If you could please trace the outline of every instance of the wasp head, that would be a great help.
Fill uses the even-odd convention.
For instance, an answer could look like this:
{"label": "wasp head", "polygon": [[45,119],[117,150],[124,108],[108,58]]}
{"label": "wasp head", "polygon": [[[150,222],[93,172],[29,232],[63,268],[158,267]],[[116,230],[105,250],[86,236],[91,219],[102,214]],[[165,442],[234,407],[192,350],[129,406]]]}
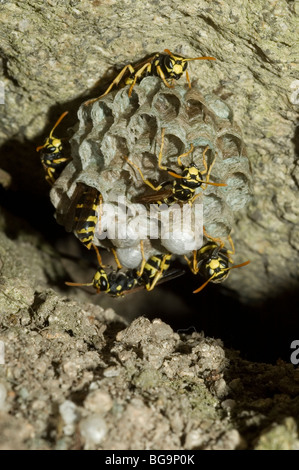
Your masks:
{"label": "wasp head", "polygon": [[103,268],[99,268],[93,278],[93,285],[97,290],[99,292],[106,292],[108,291],[110,287],[107,275],[104,269]]}
{"label": "wasp head", "polygon": [[54,137],[53,136],[53,132],[57,126],[58,126],[61,121],[68,113],[68,111],[65,111],[56,122],[44,144],[44,145],[37,147],[36,150],[38,152],[43,149],[45,149],[50,153],[57,153],[61,151],[62,151],[62,145],[61,140]]}
{"label": "wasp head", "polygon": [[187,68],[187,62],[195,60],[217,60],[213,57],[203,57],[189,58],[185,58],[180,56],[176,56],[167,49],[163,50],[168,54],[164,56],[164,62],[165,72],[167,72],[168,76],[167,78],[178,79],[183,75]]}
{"label": "wasp head", "polygon": [[200,187],[203,182],[202,177],[202,175],[199,170],[197,166],[193,164],[192,166],[188,167],[184,167],[182,172],[182,176],[184,179],[185,184],[187,183],[189,187],[191,186],[195,188]]}
{"label": "wasp head", "polygon": [[228,276],[231,270],[228,270],[229,264],[228,260],[225,256],[221,256],[221,254],[219,254],[218,258],[212,258],[204,262],[201,267],[200,272],[205,276],[203,277],[209,278],[213,276],[212,282],[215,283],[223,282]]}
{"label": "wasp head", "polygon": [[177,80],[182,76],[185,71],[187,67],[187,61],[182,57],[171,54],[172,55],[165,55],[164,60],[164,66],[169,78],[173,78],[173,79]]}

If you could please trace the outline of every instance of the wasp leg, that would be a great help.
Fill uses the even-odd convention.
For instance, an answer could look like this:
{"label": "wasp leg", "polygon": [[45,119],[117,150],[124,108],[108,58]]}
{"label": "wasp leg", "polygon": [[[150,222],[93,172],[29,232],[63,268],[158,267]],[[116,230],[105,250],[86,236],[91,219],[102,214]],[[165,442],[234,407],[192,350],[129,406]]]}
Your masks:
{"label": "wasp leg", "polygon": [[164,144],[165,128],[162,128],[161,137],[161,144],[158,159],[158,167],[162,170],[167,170],[169,169],[161,164],[162,160]]}
{"label": "wasp leg", "polygon": [[193,143],[192,145],[191,143],[190,149],[189,151],[182,154],[178,157],[177,161],[179,166],[183,166],[182,161],[181,163],[181,158],[188,156],[194,149]]}
{"label": "wasp leg", "polygon": [[113,248],[112,247],[111,251],[114,257],[118,270],[119,270],[123,267],[122,266],[119,260],[115,249]]}
{"label": "wasp leg", "polygon": [[209,235],[206,231],[205,227],[203,227],[203,233],[206,238],[211,240],[215,242],[217,244],[219,244],[221,249],[225,246],[225,244],[221,238],[215,238]]}
{"label": "wasp leg", "polygon": [[103,214],[103,198],[101,194],[99,196],[99,203],[98,208],[99,206],[98,224],[99,233],[101,233],[101,218]]}
{"label": "wasp leg", "polygon": [[149,287],[147,285],[146,288],[149,291],[153,290],[155,286],[160,279],[163,275],[164,268],[167,258],[168,260],[168,255],[165,255],[163,258],[159,271],[158,270],[156,274],[154,277],[153,281]]}
{"label": "wasp leg", "polygon": [[[231,246],[231,250],[227,250],[227,254],[230,255],[234,255],[235,253],[235,249],[233,241],[230,235],[228,236],[228,240]],[[229,260],[231,264],[233,264],[233,260],[229,257]]]}
{"label": "wasp leg", "polygon": [[186,69],[186,79],[188,83],[189,88],[191,89],[191,83],[188,72]]}
{"label": "wasp leg", "polygon": [[[169,88],[174,88],[174,85],[173,84],[169,84],[166,79],[164,74],[160,66],[158,64],[157,69],[157,73],[162,80],[166,87],[167,86]],[[172,81],[173,83],[173,80]]]}
{"label": "wasp leg", "polygon": [[[213,165],[214,165],[215,159],[213,161],[210,167],[208,169],[208,165],[205,157],[207,150],[208,152],[209,146],[207,146],[203,152],[203,156],[202,156],[204,168],[206,169],[200,173],[203,175],[207,174],[206,178],[206,182],[210,181],[209,180],[210,173]],[[204,187],[203,189],[205,189]]]}
{"label": "wasp leg", "polygon": [[128,94],[129,97],[131,97],[132,92],[138,78],[141,78],[145,70],[148,72],[150,72],[151,64],[151,62],[146,62],[141,68],[135,72],[135,71],[133,68],[134,77],[133,81],[130,87]]}
{"label": "wasp leg", "polygon": [[123,77],[126,71],[129,70],[131,74],[135,74],[135,70],[133,66],[131,64],[127,64],[129,65],[124,66],[120,73],[117,76],[112,82],[104,93],[98,97],[87,101],[84,104],[84,106],[86,106],[90,104],[92,104],[108,94],[113,87],[113,86],[117,86]]}
{"label": "wasp leg", "polygon": [[139,167],[125,156],[123,158],[132,166],[137,169],[144,183],[146,184],[152,189],[156,191],[158,191],[164,187],[160,184],[159,186],[155,187],[149,180],[145,179],[141,170]]}
{"label": "wasp leg", "polygon": [[[201,173],[202,175],[206,174],[206,183],[210,182],[209,181],[210,176],[212,168],[215,162],[216,158],[216,155],[215,157],[209,168],[208,167],[207,162],[205,157],[207,150],[208,152],[209,146],[207,146],[203,152],[203,164],[205,168],[205,170]],[[206,186],[205,188],[202,189],[206,189]]]}
{"label": "wasp leg", "polygon": [[191,262],[184,254],[184,257],[187,262],[190,269],[192,273],[196,275],[199,272],[197,260],[197,250],[193,250],[193,257]]}
{"label": "wasp leg", "polygon": [[206,153],[209,148],[209,146],[207,146],[203,152],[203,157],[202,155],[203,160],[203,164],[205,169],[203,172],[200,173],[205,174],[208,172],[208,167],[207,162],[205,156]]}
{"label": "wasp leg", "polygon": [[[90,283],[81,283],[65,282],[66,285],[71,286],[75,286],[79,287],[86,286],[91,286],[96,287],[95,282],[95,274],[93,281]],[[97,258],[98,263],[101,269],[105,268],[107,266],[103,265],[101,256],[98,249],[96,245],[92,244],[93,247],[96,252]],[[97,287],[97,293],[101,292],[100,291]],[[98,271],[97,272],[98,274]]]}
{"label": "wasp leg", "polygon": [[146,265],[146,261],[147,261],[144,254],[144,247],[142,239],[140,242],[140,249],[142,257],[142,261],[140,267],[140,268],[137,272],[137,276],[141,277],[143,273],[145,265]]}
{"label": "wasp leg", "polygon": [[50,168],[48,167],[46,171],[47,171],[47,174],[45,178],[48,183],[49,183],[52,187],[55,182],[54,173],[55,175],[55,170],[54,168]]}
{"label": "wasp leg", "polygon": [[200,196],[202,195],[202,192],[200,192],[194,196],[193,197],[193,198],[188,201],[190,205],[193,205],[194,201]]}
{"label": "wasp leg", "polygon": [[[178,178],[183,178],[179,175],[178,175],[170,170],[170,169],[162,165],[162,160],[164,144],[165,130],[165,128],[162,128],[161,139],[161,145],[159,154],[158,159],[158,165],[161,170],[165,170],[169,172],[171,171],[171,175]],[[181,158],[189,155],[194,149],[194,147],[192,143],[190,149],[190,150],[180,155],[177,160],[179,166],[182,166],[181,159],[180,161]]]}
{"label": "wasp leg", "polygon": [[107,266],[102,263],[102,259],[98,249],[96,245],[92,244],[93,247],[96,252],[97,258],[98,263],[101,268],[105,268]]}
{"label": "wasp leg", "polygon": [[54,161],[55,164],[60,164],[71,160],[70,158],[63,157],[61,158],[55,159],[55,163]]}
{"label": "wasp leg", "polygon": [[204,181],[205,185],[205,188],[202,184],[202,188],[204,191],[207,187],[207,185],[222,186],[227,186],[227,184],[225,183],[211,183],[209,180],[211,172],[216,160],[216,155],[215,157],[208,169],[208,167],[205,156],[206,153],[209,148],[207,145],[203,153],[203,162],[205,169],[201,174],[204,175],[206,174],[206,180]]}

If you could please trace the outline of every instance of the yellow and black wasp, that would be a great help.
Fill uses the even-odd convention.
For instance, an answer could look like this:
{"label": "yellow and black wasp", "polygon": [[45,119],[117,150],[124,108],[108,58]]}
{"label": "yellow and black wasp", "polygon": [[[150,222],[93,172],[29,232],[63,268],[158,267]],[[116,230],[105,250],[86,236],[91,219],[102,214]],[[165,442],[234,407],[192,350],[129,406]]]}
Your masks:
{"label": "yellow and black wasp", "polygon": [[53,136],[53,132],[60,123],[64,117],[69,113],[66,110],[59,118],[52,129],[48,137],[43,145],[36,148],[36,152],[40,152],[40,158],[46,174],[46,179],[50,185],[53,185],[71,158],[64,155],[64,151],[61,139],[56,138]]}
{"label": "yellow and black wasp", "polygon": [[109,273],[107,273],[103,264],[98,248],[94,245],[92,245],[96,252],[98,261],[99,267],[94,276],[92,282],[88,283],[80,283],[66,282],[65,284],[69,286],[92,286],[96,289],[97,293],[104,292],[116,297],[122,296],[125,291],[129,291],[138,284],[139,277],[136,272],[136,270],[128,270],[125,272],[120,271],[121,265],[118,264],[118,271],[113,270]]}
{"label": "yellow and black wasp", "polygon": [[81,183],[82,191],[76,205],[73,230],[80,241],[84,245],[89,249],[91,248],[95,232],[96,225],[101,216],[101,211],[103,200],[101,193],[97,189],[90,187],[86,186]]}
{"label": "yellow and black wasp", "polygon": [[209,241],[198,250],[193,252],[193,260],[191,261],[185,257],[193,274],[200,274],[206,281],[197,289],[192,293],[197,293],[204,289],[209,282],[216,283],[220,283],[226,280],[232,269],[239,268],[247,265],[251,262],[249,260],[243,263],[237,265],[233,265],[233,261],[230,255],[234,255],[235,251],[233,242],[230,236],[228,238],[231,248],[230,250],[226,248],[222,240],[208,236],[204,231],[206,237],[210,239]]}
{"label": "yellow and black wasp", "polygon": [[[139,282],[149,291],[153,290],[157,283],[164,277],[166,272],[170,267],[170,262],[173,255],[169,253],[167,254],[158,254],[151,256],[147,261],[144,255],[143,242],[144,241],[140,241],[140,246],[142,257],[142,262],[140,268],[137,272],[139,278]],[[178,275],[180,275],[177,269],[170,274],[171,278],[175,277]]]}
{"label": "yellow and black wasp", "polygon": [[[165,129],[163,127],[161,138],[161,146],[158,158],[158,165],[159,169],[167,171],[169,175],[176,179],[173,181],[167,181],[163,182],[157,186],[155,186],[148,180],[144,176],[140,168],[134,163],[126,157],[123,158],[138,171],[144,183],[157,192],[152,194],[146,195],[139,197],[137,202],[146,203],[144,204],[155,203],[159,205],[164,204],[169,206],[175,203],[184,203],[188,202],[191,206],[200,193],[195,195],[196,189],[202,186],[202,189],[206,189],[206,185],[221,186],[227,186],[226,183],[214,183],[209,181],[211,171],[216,159],[214,159],[211,165],[208,167],[205,157],[205,155],[209,148],[207,145],[203,153],[203,164],[205,169],[202,171],[193,163],[188,166],[184,166],[181,161],[182,158],[187,156],[194,151],[194,147],[192,143],[189,151],[180,155],[177,160],[178,164],[182,170],[181,175],[162,165],[162,158],[164,142]],[[206,175],[206,180],[202,179],[204,175]]]}
{"label": "yellow and black wasp", "polygon": [[[165,277],[166,272],[170,267],[170,263],[172,255],[170,254],[157,254],[149,258],[146,262],[140,276],[140,281],[148,291],[153,290],[155,286],[159,283],[163,277]],[[174,276],[173,271],[170,275],[173,279]],[[175,274],[175,278],[179,274]]]}
{"label": "yellow and black wasp", "polygon": [[[170,88],[173,87],[173,81],[179,79],[186,71],[186,78],[191,89],[191,85],[187,69],[187,61],[200,60],[217,60],[213,57],[208,57],[186,58],[173,54],[166,48],[163,53],[158,53],[141,62],[134,66],[131,64],[126,65],[112,82],[105,92],[100,97],[86,101],[85,106],[92,103],[107,95],[114,86],[118,86],[121,82],[124,85],[130,85],[128,95],[131,96],[134,87],[137,81],[147,76],[157,76],[161,78],[166,86]],[[125,79],[124,77],[127,71],[129,74]],[[167,82],[170,80],[171,84]]]}
{"label": "yellow and black wasp", "polygon": [[[140,270],[130,269],[124,272],[120,270],[122,267],[118,260],[115,250],[112,250],[114,256],[118,267],[118,269],[107,273],[104,266],[99,252],[97,247],[93,245],[97,255],[99,267],[94,276],[92,282],[88,283],[80,283],[66,282],[66,285],[71,286],[91,286],[95,288],[98,293],[104,292],[112,296],[117,297],[123,296],[128,291],[134,291],[143,288],[149,291],[153,290],[157,283],[161,283],[162,278],[166,278],[165,274],[170,266],[170,260],[172,255],[168,254],[155,255],[146,260],[143,261]],[[167,279],[168,280],[183,274],[183,270],[172,270]],[[142,249],[142,256],[143,254],[143,247]]]}

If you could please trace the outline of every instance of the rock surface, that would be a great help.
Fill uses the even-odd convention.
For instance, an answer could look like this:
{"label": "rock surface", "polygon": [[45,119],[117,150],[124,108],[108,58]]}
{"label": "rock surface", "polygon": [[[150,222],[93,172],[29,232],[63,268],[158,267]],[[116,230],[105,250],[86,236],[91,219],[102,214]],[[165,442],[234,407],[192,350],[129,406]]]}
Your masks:
{"label": "rock surface", "polygon": [[[287,288],[295,288],[298,283],[298,168],[294,152],[296,109],[298,105],[298,71],[295,63],[298,52],[294,41],[296,22],[296,7],[294,2],[242,1],[237,6],[231,1],[211,6],[210,2],[182,2],[136,3],[132,1],[102,1],[38,0],[25,2],[4,2],[0,5],[3,37],[1,46],[2,64],[2,76],[5,92],[5,105],[0,105],[3,114],[0,138],[3,143],[11,139],[8,150],[28,150],[29,143],[39,140],[38,135],[45,124],[48,131],[47,113],[57,116],[59,110],[71,109],[75,112],[84,94],[98,83],[102,86],[114,73],[114,67],[139,60],[149,54],[169,48],[190,57],[209,55],[217,58],[217,62],[202,61],[190,63],[190,77],[197,80],[204,93],[214,91],[232,107],[237,121],[242,125],[253,172],[255,198],[247,213],[240,215],[234,234],[238,256],[236,261],[249,259],[253,262],[241,275],[232,272],[231,285],[249,299],[260,299]],[[39,174],[32,146],[28,159],[17,157],[17,168],[1,156],[0,168],[14,172],[15,184],[24,187],[31,186],[32,175]],[[96,97],[98,87],[89,93]]]}
{"label": "rock surface", "polygon": [[[195,331],[174,331],[168,324],[157,318],[153,320],[140,316],[129,325],[110,308],[103,308],[90,303],[90,296],[76,289],[72,299],[66,296],[61,285],[54,290],[49,287],[50,274],[59,273],[65,278],[64,267],[45,241],[38,246],[38,234],[33,232],[27,237],[20,232],[16,240],[10,240],[2,231],[0,257],[1,262],[0,291],[0,449],[7,449],[156,449],[164,450],[203,449],[299,449],[299,443],[297,431],[299,379],[298,371],[292,364],[281,361],[274,365],[243,360],[235,351],[225,349],[221,340],[213,339]],[[168,303],[177,304],[176,297],[168,297]]]}

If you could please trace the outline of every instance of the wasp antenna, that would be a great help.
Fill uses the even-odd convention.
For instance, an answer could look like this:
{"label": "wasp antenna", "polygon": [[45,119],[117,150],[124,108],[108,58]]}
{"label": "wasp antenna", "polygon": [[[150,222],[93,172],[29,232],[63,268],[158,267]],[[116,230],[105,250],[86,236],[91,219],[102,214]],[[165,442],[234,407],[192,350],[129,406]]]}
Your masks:
{"label": "wasp antenna", "polygon": [[216,60],[216,58],[208,56],[205,56],[201,57],[191,58],[183,59],[186,61],[201,60]]}
{"label": "wasp antenna", "polygon": [[[202,56],[204,57],[188,58],[184,58],[184,61],[202,60],[216,60],[216,58],[208,56]],[[166,49],[163,51],[173,57],[173,55],[170,50]]]}
{"label": "wasp antenna", "polygon": [[201,180],[201,182],[209,185],[220,186],[227,186],[227,184],[225,183],[217,183],[209,182]]}
{"label": "wasp antenna", "polygon": [[[216,273],[214,273],[204,284],[194,291],[192,292],[195,294],[199,292],[204,289],[209,282],[216,276]],[[239,268],[248,265],[250,262],[250,260],[249,260],[245,262],[237,265],[232,266],[228,268],[223,269],[222,272],[231,270],[237,268]]]}
{"label": "wasp antenna", "polygon": [[178,174],[171,171],[168,171],[168,174],[176,178],[180,179],[184,179],[184,176],[180,175],[178,175]]}
{"label": "wasp antenna", "polygon": [[199,292],[204,289],[209,282],[215,277],[216,273],[214,273],[208,280],[197,289],[194,291],[192,292],[195,294]]}
{"label": "wasp antenna", "polygon": [[242,267],[248,265],[250,262],[250,260],[249,260],[245,262],[240,264],[231,266],[232,267],[224,268],[222,271],[222,272],[231,270],[233,269]]}
{"label": "wasp antenna", "polygon": [[231,266],[231,267],[225,268],[221,271],[228,271],[233,269],[242,267],[248,265],[250,262],[250,260],[249,260],[245,262],[240,264]]}
{"label": "wasp antenna", "polygon": [[51,138],[53,133],[56,128],[60,123],[64,117],[68,114],[68,111],[65,111],[59,118],[56,122],[50,133],[49,137]]}
{"label": "wasp antenna", "polygon": [[93,282],[91,283],[77,283],[69,282],[65,282],[66,285],[70,286],[74,286],[78,287],[83,286],[93,286]]}
{"label": "wasp antenna", "polygon": [[237,265],[235,265],[227,269],[233,269],[242,267],[248,265],[250,262],[250,260],[249,260],[245,262]]}

